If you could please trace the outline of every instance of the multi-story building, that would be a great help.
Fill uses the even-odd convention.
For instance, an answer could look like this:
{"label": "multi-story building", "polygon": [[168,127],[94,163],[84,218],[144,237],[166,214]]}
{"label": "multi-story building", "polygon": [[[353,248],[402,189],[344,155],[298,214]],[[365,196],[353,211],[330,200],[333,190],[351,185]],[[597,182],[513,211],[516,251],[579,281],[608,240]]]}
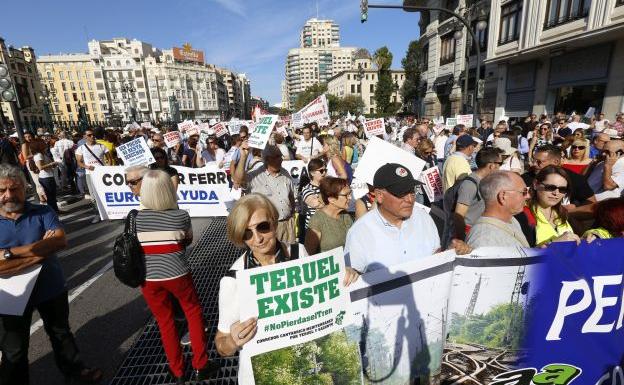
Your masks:
{"label": "multi-story building", "polygon": [[109,110],[104,113],[108,117],[119,116],[124,121],[139,120],[137,121],[149,120],[150,114],[150,105],[145,70],[145,61],[149,56],[160,56],[160,51],[148,43],[142,42],[135,39],[131,40],[124,38],[116,38],[111,40],[101,41],[93,40],[88,43],[89,54],[95,66],[100,69],[95,75],[102,74],[101,78],[96,77],[96,87],[97,91],[106,90]]}
{"label": "multi-story building", "polygon": [[498,68],[496,107],[496,116],[522,116],[532,113],[576,112],[584,114],[590,106],[604,112],[611,120],[616,112],[624,111],[624,77],[620,70],[624,65],[624,0],[593,1],[587,0],[573,1],[557,0],[541,1],[519,0],[492,0],[490,17],[491,33],[489,37],[486,62]]}
{"label": "multi-story building", "polygon": [[[358,96],[362,98],[364,105],[363,113],[374,114],[376,110],[376,103],[374,97],[375,90],[378,80],[378,72],[372,63],[371,57],[367,50],[363,49],[359,49],[354,55],[353,63],[350,69],[342,71],[329,79],[327,83],[328,93],[336,96],[342,98],[346,96]],[[391,70],[391,78],[393,83],[394,91],[391,97],[392,103],[404,103],[399,91],[405,80],[405,70]],[[359,111],[353,111],[354,114]]]}
{"label": "multi-story building", "polygon": [[351,68],[353,54],[357,49],[353,47],[340,47],[339,36],[339,26],[331,20],[324,20],[310,19],[304,26],[300,35],[300,47],[289,50],[286,62],[285,75],[286,89],[281,95],[287,99],[282,99],[282,107],[287,108],[293,108],[298,94],[313,85],[326,82],[333,76],[340,72]]}
{"label": "multi-story building", "polygon": [[300,47],[305,48],[332,47],[339,47],[340,38],[339,29],[339,25],[332,20],[319,20],[315,18],[311,18],[305,23],[300,34]]}
{"label": "multi-story building", "polygon": [[250,119],[251,115],[251,85],[250,81],[245,74],[240,73],[242,74],[238,74],[238,82],[241,89],[241,94],[243,98],[243,116],[240,117],[243,119]]}
{"label": "multi-story building", "polygon": [[232,118],[232,117],[244,119],[248,116],[250,109],[249,103],[251,99],[249,82],[245,74],[237,74],[225,68],[216,68],[223,78],[223,81],[227,90],[229,108],[225,118]]}
{"label": "multi-story building", "polygon": [[[438,116],[451,117],[466,111],[474,112],[475,96],[476,55],[477,49],[472,37],[463,24],[451,14],[439,11],[423,11],[419,22],[422,65],[421,80],[421,93],[424,97],[419,112],[429,118]],[[477,38],[481,54],[480,79],[485,79],[485,92],[479,111],[482,115],[492,116],[496,91],[496,67],[487,68],[483,65],[488,42],[488,30],[486,21],[488,17],[490,0],[429,0],[417,2],[425,6],[441,6],[459,13],[468,20]],[[466,79],[466,67],[468,67],[468,79]]]}
{"label": "multi-story building", "polygon": [[[104,122],[109,106],[107,93],[102,82],[102,73],[100,68],[95,66],[90,55],[86,54],[61,54],[59,55],[46,55],[38,57],[37,67],[42,84],[46,92],[49,105],[55,121],[67,123],[77,122],[80,107],[84,107],[88,119],[92,122]],[[96,83],[96,75],[100,82]],[[97,84],[100,84],[99,90]]]}
{"label": "multi-story building", "polygon": [[48,115],[46,118],[44,98],[37,70],[37,63],[34,51],[31,47],[26,46],[18,49],[6,45],[4,39],[0,38],[0,63],[7,64],[11,78],[16,90],[20,108],[16,109],[11,108],[10,104],[6,102],[0,102],[0,107],[2,114],[7,121],[14,125],[14,112],[18,113],[22,126],[27,129],[34,129],[47,123]]}
{"label": "multi-story building", "polygon": [[199,53],[193,55],[190,46],[186,46],[181,50],[177,49],[163,50],[159,57],[152,56],[145,58],[145,67],[149,92],[149,99],[151,104],[150,119],[157,121],[166,121],[173,118],[171,110],[170,98],[178,102],[181,119],[207,119],[221,117],[221,112],[228,106],[219,103],[219,87],[225,87],[213,65],[206,65],[203,60],[203,51],[193,51]]}

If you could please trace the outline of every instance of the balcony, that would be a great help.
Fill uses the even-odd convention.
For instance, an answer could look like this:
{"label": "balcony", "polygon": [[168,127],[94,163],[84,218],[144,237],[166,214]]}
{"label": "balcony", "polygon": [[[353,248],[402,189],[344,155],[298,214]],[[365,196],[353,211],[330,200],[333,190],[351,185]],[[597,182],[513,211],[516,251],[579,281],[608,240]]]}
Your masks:
{"label": "balcony", "polygon": [[568,0],[549,0],[547,6],[548,13],[544,25],[544,30],[548,29],[577,20],[582,19],[588,16],[591,4],[591,0],[580,0],[576,1]]}

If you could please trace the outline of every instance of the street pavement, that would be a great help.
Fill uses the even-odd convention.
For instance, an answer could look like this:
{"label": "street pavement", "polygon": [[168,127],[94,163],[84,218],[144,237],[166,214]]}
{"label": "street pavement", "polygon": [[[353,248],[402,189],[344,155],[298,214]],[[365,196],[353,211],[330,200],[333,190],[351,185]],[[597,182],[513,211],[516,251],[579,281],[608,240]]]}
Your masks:
{"label": "street pavement", "polygon": [[[112,249],[115,237],[123,230],[123,221],[105,221],[95,224],[90,223],[95,214],[88,201],[82,200],[62,208],[61,218],[66,230],[69,246],[58,255],[68,283],[70,306],[69,321],[83,360],[87,365],[100,367],[105,373],[104,385],[111,380],[126,353],[151,316],[139,290],[130,288],[118,282],[112,269]],[[37,313],[35,311],[31,328],[31,336],[29,357],[30,363],[31,384],[64,385],[64,380],[54,362],[51,346]],[[210,218],[193,218],[194,242],[198,241],[206,225],[210,222]]]}

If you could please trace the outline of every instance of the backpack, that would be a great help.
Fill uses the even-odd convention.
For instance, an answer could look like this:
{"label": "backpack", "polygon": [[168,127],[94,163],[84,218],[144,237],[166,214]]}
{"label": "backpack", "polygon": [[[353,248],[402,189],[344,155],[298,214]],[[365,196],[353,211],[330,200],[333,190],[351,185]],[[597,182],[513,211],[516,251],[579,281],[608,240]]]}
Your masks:
{"label": "backpack", "polygon": [[[454,216],[455,210],[457,203],[459,190],[464,181],[469,181],[478,186],[478,182],[473,178],[469,176],[465,176],[457,181],[457,182],[444,193],[443,200],[443,209],[445,216],[444,228],[441,240],[442,249],[446,249],[450,245],[453,238],[455,238],[454,229],[455,229]],[[480,194],[477,187],[477,201],[481,200]]]}
{"label": "backpack", "polygon": [[135,288],[143,284],[146,276],[146,271],[144,254],[140,243],[136,234],[136,219],[138,212],[137,210],[131,210],[126,217],[125,227],[124,232],[115,239],[113,250],[113,266],[116,277],[125,285]]}

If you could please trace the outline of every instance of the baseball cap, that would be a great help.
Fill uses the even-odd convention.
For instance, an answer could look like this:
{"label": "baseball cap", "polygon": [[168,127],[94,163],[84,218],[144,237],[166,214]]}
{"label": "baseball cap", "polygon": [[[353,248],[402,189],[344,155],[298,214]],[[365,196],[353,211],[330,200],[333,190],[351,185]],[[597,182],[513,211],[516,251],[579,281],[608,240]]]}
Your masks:
{"label": "baseball cap", "polygon": [[459,136],[456,140],[456,147],[463,148],[465,148],[471,145],[477,145],[478,143],[474,140],[472,136],[468,134],[464,134],[466,135]]}
{"label": "baseball cap", "polygon": [[409,169],[397,163],[387,163],[379,168],[374,174],[373,185],[376,188],[380,188],[385,189],[393,195],[397,196],[401,196],[409,192],[414,191],[415,186],[422,183],[414,179],[412,174]]}

